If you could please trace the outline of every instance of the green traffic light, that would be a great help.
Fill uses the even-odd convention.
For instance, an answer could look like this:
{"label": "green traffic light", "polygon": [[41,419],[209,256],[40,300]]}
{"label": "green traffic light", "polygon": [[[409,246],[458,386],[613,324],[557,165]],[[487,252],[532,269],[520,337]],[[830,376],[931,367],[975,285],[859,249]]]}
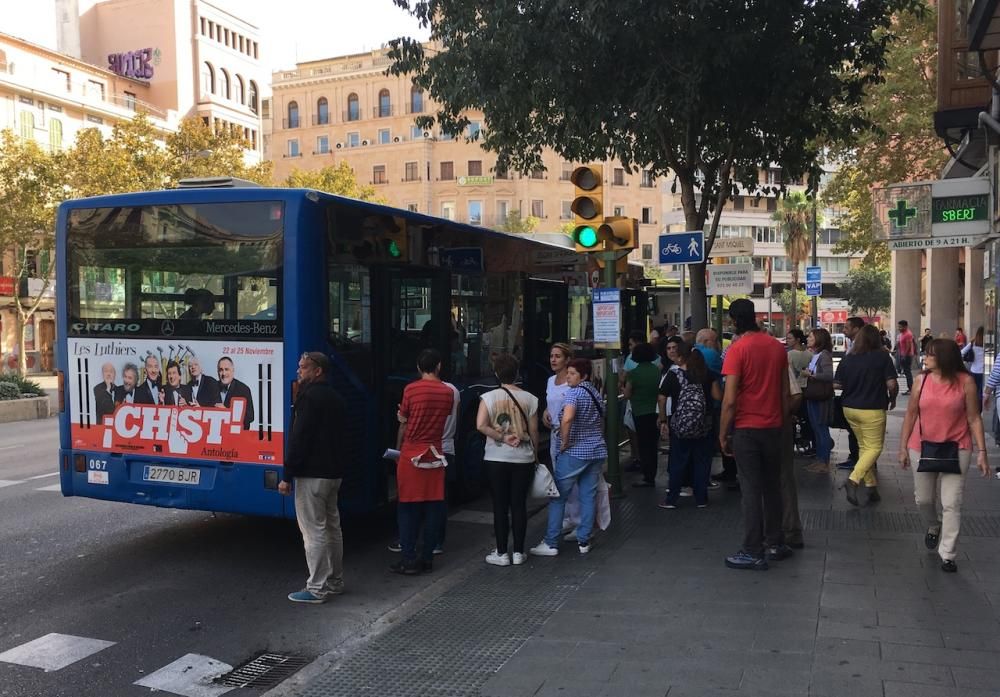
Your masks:
{"label": "green traffic light", "polygon": [[390,240],[387,249],[389,255],[393,258],[397,258],[401,257],[401,251],[396,241],[394,240]]}
{"label": "green traffic light", "polygon": [[598,242],[598,236],[596,231],[593,227],[585,226],[577,230],[577,243],[584,247],[590,248],[596,246]]}

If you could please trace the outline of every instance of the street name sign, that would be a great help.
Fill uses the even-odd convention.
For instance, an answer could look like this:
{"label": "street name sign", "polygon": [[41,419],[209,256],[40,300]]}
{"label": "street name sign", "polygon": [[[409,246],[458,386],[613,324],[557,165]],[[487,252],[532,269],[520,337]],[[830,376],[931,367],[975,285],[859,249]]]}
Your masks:
{"label": "street name sign", "polygon": [[708,258],[730,257],[753,256],[754,252],[754,237],[727,237],[725,238],[717,237],[714,242]]}
{"label": "street name sign", "polygon": [[708,266],[707,295],[750,294],[753,290],[753,264],[746,263],[744,264],[712,264]]}
{"label": "street name sign", "polygon": [[705,261],[704,248],[704,232],[699,230],[679,233],[669,233],[659,235],[659,264],[665,264],[683,265],[701,263]]}

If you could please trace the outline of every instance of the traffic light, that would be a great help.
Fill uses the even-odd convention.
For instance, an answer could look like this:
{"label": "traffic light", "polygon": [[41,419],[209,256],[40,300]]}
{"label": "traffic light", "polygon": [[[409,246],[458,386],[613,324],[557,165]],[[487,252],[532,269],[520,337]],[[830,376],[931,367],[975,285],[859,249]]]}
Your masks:
{"label": "traffic light", "polygon": [[636,249],[638,245],[638,219],[621,216],[606,217],[598,229],[598,237],[606,242],[606,251],[628,251]]}
{"label": "traffic light", "polygon": [[604,245],[598,233],[603,207],[603,178],[601,166],[585,165],[575,169],[569,178],[575,188],[574,199],[571,205],[571,210],[576,218],[572,234],[577,252],[603,251]]}

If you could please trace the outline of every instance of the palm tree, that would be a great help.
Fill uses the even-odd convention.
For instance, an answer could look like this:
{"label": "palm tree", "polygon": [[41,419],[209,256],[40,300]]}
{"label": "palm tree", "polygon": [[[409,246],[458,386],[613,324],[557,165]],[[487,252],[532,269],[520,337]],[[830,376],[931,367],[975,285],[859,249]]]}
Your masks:
{"label": "palm tree", "polygon": [[780,200],[779,207],[772,217],[778,224],[778,228],[783,234],[786,256],[791,263],[792,299],[791,307],[796,308],[795,296],[799,280],[799,266],[808,259],[811,248],[809,230],[815,210],[813,202],[800,192],[791,192]]}

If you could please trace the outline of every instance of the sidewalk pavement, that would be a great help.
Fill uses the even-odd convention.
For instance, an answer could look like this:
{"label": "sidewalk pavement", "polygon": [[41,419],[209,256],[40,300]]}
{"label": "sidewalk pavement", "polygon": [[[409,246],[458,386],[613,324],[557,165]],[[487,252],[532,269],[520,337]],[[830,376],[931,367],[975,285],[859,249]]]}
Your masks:
{"label": "sidewalk pavement", "polygon": [[[912,475],[899,469],[895,458],[905,402],[889,417],[887,446],[879,464],[881,503],[856,509],[847,504],[841,487],[846,474],[810,475],[799,460],[799,484],[806,548],[762,573],[726,569],[723,558],[737,550],[743,534],[738,493],[713,491],[708,509],[697,510],[689,497],[678,510],[661,510],[655,505],[663,490],[629,490],[627,498],[614,502],[612,528],[597,538],[589,555],[579,555],[574,544],[564,543],[558,558],[532,558],[525,566],[497,568],[471,560],[463,577],[412,616],[332,661],[297,693],[307,697],[391,695],[512,697],[595,696],[663,697],[784,695],[838,697],[998,697],[1000,693],[1000,481],[969,474],[956,574],[943,573],[937,555],[923,548],[924,529],[913,502]],[[540,539],[545,516],[534,516],[529,529],[529,545]],[[839,455],[846,456],[847,434],[835,432]]]}

